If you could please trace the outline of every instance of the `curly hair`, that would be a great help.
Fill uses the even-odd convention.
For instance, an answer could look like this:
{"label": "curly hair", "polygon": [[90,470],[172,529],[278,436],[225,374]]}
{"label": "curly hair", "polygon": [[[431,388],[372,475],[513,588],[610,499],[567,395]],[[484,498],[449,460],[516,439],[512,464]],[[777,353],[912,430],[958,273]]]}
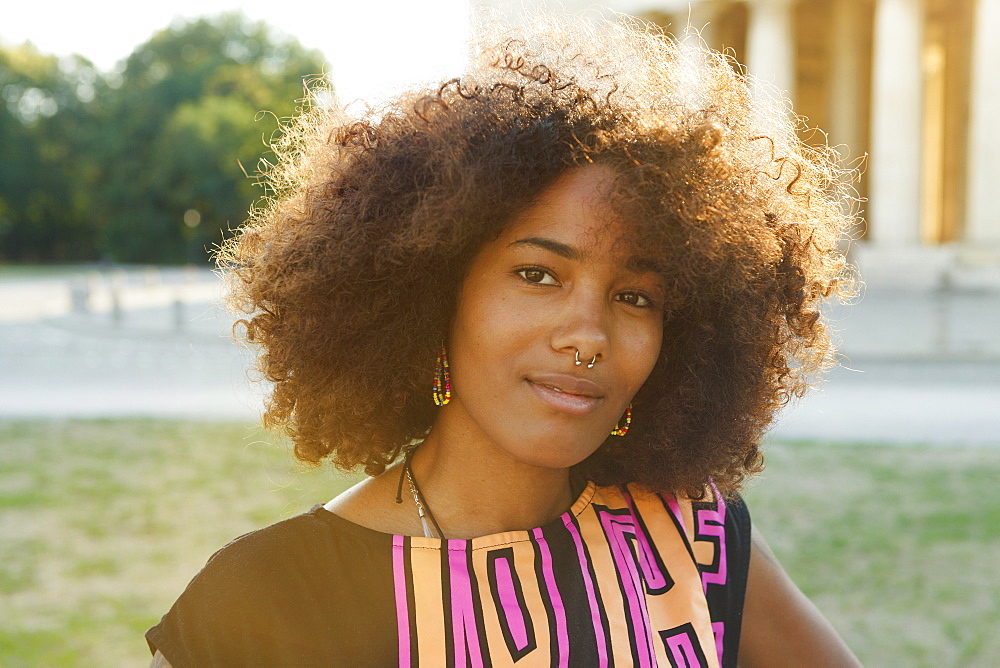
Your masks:
{"label": "curly hair", "polygon": [[807,147],[796,138],[796,120],[778,99],[760,96],[720,53],[709,51],[693,36],[677,41],[641,23],[545,17],[514,27],[479,28],[478,57],[462,76],[352,115],[321,87],[275,147],[278,163],[264,175],[270,194],[220,254],[246,340],[259,346],[258,368],[273,385],[264,416],[265,425],[288,432],[298,459],[377,474],[429,431],[436,414],[430,391],[436,355],[445,341],[467,265],[475,253],[567,169],[593,163],[609,166],[617,177],[607,202],[630,228],[665,280],[669,296],[661,354],[652,373],[633,401],[636,420],[626,438],[610,438],[577,468],[601,484],[632,482],[698,496],[709,479],[728,494],[763,466],[759,443],[779,407],[802,393],[832,359],[832,346],[819,309],[826,296],[848,292],[851,276],[839,245],[853,219],[832,151]]}

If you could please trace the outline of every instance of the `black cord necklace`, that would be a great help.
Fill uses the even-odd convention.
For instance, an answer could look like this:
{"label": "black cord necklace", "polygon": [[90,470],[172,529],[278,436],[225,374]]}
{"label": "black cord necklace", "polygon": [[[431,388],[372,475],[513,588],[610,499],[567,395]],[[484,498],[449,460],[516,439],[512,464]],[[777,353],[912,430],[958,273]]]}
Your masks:
{"label": "black cord necklace", "polygon": [[[404,480],[408,482],[409,488],[418,511],[425,537],[445,539],[446,538],[417,484],[412,472],[411,461],[414,450],[410,450],[405,456],[397,487],[396,503],[400,505],[403,501],[402,494]],[[587,480],[574,471],[570,471],[570,489],[571,497],[575,499],[582,493],[587,484]]]}
{"label": "black cord necklace", "polygon": [[[410,450],[405,456],[397,489],[396,503],[402,503],[402,489],[404,477],[408,482],[410,490],[416,505],[425,537],[445,539],[444,534],[431,511],[417,485],[411,469],[410,462],[414,451]],[[435,537],[428,522],[428,518],[437,534]]]}

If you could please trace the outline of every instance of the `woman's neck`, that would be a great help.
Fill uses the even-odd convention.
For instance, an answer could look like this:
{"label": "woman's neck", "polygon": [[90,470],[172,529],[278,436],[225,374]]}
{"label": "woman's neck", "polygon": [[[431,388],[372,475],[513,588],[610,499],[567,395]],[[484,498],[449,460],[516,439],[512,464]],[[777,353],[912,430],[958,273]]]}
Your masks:
{"label": "woman's neck", "polygon": [[567,510],[575,500],[570,486],[569,469],[549,469],[525,464],[514,460],[501,451],[474,438],[462,439],[456,434],[443,434],[441,430],[434,430],[411,458],[411,469],[425,501],[447,538],[469,538],[507,531],[531,529],[551,521]]}

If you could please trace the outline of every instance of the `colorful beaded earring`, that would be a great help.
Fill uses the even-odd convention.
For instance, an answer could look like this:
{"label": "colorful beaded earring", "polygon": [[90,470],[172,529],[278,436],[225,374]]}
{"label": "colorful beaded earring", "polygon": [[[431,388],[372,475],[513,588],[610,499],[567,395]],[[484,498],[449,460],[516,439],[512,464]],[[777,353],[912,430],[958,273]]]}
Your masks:
{"label": "colorful beaded earring", "polygon": [[446,350],[443,345],[437,358],[433,386],[433,398],[436,405],[440,407],[447,405],[450,401],[451,393],[450,370]]}
{"label": "colorful beaded earring", "polygon": [[621,425],[621,418],[616,424],[614,428],[611,432],[611,435],[618,436],[625,436],[627,433],[632,422],[632,405],[630,402],[624,415],[625,419],[624,425]]}

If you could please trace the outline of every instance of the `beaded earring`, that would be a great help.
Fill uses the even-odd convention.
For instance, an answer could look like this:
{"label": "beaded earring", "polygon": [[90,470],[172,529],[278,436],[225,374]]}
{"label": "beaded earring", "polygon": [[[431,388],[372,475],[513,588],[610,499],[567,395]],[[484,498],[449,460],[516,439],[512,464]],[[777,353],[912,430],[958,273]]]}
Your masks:
{"label": "beaded earring", "polygon": [[630,402],[624,415],[625,421],[624,425],[621,425],[621,418],[616,424],[614,428],[611,432],[611,435],[618,436],[625,436],[627,433],[632,422],[632,405]]}
{"label": "beaded earring", "polygon": [[436,405],[440,407],[447,405],[450,401],[451,395],[450,370],[447,357],[446,349],[443,345],[437,358],[433,386],[433,398]]}

